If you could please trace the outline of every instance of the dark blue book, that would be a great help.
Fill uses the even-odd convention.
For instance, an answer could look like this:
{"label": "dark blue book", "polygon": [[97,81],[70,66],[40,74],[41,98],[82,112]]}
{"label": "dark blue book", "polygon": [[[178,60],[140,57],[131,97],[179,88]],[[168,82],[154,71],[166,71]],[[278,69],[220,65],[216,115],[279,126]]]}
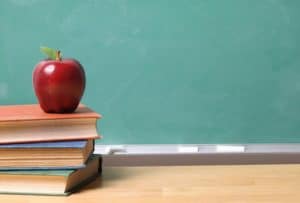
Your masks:
{"label": "dark blue book", "polygon": [[30,170],[53,169],[76,169],[84,167],[86,162],[92,153],[94,149],[94,140],[82,140],[80,141],[72,141],[50,142],[25,143],[13,144],[0,144],[0,170],[22,170],[26,169]]}
{"label": "dark blue book", "polygon": [[75,191],[78,191],[83,186],[96,179],[96,177],[100,174],[102,165],[101,162],[102,161],[101,156],[92,155],[86,163],[86,167],[77,169],[50,170],[28,170],[6,171],[0,171],[0,194],[6,194],[39,195],[68,195]]}

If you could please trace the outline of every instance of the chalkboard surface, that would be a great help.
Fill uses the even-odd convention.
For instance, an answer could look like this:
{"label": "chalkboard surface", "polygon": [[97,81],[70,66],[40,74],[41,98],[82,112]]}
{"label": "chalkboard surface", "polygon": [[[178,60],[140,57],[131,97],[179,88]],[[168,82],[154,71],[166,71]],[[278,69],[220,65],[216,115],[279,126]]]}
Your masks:
{"label": "chalkboard surface", "polygon": [[5,0],[0,2],[0,104],[24,104],[37,102],[32,87],[32,71],[36,63],[45,57],[38,51],[41,45],[60,49],[65,57],[77,58],[85,68],[87,79],[86,91],[82,102],[103,115],[103,119],[99,123],[99,129],[105,138],[99,143],[112,144],[217,143],[291,143],[300,142],[300,1],[296,0],[209,0],[154,0],[150,1],[134,0],[51,0]]}

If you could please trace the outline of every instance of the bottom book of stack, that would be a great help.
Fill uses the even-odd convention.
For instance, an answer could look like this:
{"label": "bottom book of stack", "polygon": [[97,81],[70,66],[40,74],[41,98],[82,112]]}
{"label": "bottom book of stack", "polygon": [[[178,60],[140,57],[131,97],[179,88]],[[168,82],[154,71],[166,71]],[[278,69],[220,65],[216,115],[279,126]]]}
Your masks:
{"label": "bottom book of stack", "polygon": [[92,155],[87,162],[85,167],[76,169],[54,170],[16,170],[0,171],[0,193],[5,194],[21,194],[44,195],[68,195],[73,192],[77,190],[82,186],[88,183],[96,178],[101,172],[101,163],[102,161],[101,156]]}

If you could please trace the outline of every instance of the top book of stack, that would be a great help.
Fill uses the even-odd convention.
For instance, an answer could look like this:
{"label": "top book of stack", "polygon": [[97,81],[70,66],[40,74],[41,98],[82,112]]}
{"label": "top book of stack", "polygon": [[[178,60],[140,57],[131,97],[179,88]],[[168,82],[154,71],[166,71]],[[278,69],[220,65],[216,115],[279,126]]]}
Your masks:
{"label": "top book of stack", "polygon": [[100,137],[97,132],[97,119],[101,119],[101,115],[98,114],[84,105],[80,105],[74,113],[66,114],[49,114],[43,112],[38,104],[33,104],[31,105],[16,105],[0,106],[0,144],[33,142],[56,141],[77,140],[96,139]]}

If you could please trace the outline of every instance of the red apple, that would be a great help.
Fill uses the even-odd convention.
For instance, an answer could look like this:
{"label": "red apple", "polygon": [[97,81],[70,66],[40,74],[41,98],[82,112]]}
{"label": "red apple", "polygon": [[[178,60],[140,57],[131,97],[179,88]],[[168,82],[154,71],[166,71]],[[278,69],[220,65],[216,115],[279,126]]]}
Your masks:
{"label": "red apple", "polygon": [[69,113],[74,112],[79,104],[84,92],[85,88],[85,74],[84,70],[82,66],[77,60],[73,59],[62,59],[59,52],[57,50],[55,59],[46,59],[38,63],[35,68],[33,72],[33,86],[41,108],[47,113]]}

